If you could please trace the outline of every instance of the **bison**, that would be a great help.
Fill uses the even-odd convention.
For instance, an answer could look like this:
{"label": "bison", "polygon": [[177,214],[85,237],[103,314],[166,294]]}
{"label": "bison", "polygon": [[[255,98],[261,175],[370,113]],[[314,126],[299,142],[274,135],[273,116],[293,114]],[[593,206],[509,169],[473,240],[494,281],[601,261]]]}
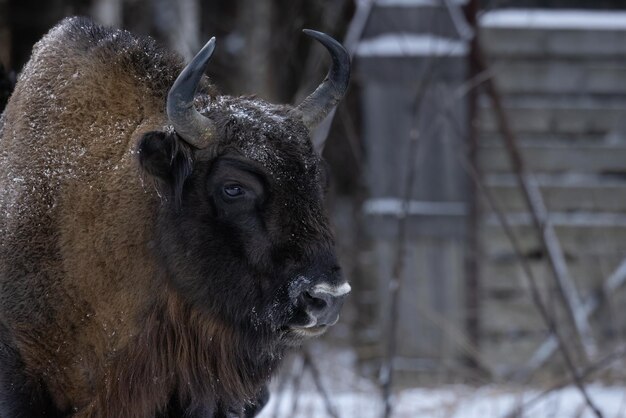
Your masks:
{"label": "bison", "polygon": [[310,133],[345,94],[349,78],[349,57],[342,45],[323,33],[304,30],[328,50],[333,60],[326,79],[299,106],[275,105],[254,97],[232,97],[218,94],[203,75],[216,42],[212,39],[185,67],[178,56],[128,32],[99,26],[86,18],[70,18],[61,22],[36,44],[0,120],[0,416],[4,418],[31,417],[96,417],[119,418],[251,416],[264,404],[265,385],[287,350],[321,333],[337,321],[339,309],[350,288],[338,267],[333,237],[323,203],[328,174],[321,160],[322,142],[312,142]]}

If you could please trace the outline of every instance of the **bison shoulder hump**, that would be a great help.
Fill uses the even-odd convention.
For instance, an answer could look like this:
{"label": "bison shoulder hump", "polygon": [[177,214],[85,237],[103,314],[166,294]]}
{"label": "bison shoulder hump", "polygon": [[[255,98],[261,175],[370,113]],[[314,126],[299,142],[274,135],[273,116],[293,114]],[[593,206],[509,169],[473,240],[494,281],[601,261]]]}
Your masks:
{"label": "bison shoulder hump", "polygon": [[122,70],[149,84],[151,88],[159,92],[171,85],[182,67],[183,61],[179,55],[167,51],[150,38],[137,36],[125,30],[102,26],[85,17],[70,17],[64,19],[46,34],[35,46],[33,50],[33,57],[44,59],[54,56],[55,61],[62,57],[71,65],[71,61],[91,62],[100,73],[112,69]]}

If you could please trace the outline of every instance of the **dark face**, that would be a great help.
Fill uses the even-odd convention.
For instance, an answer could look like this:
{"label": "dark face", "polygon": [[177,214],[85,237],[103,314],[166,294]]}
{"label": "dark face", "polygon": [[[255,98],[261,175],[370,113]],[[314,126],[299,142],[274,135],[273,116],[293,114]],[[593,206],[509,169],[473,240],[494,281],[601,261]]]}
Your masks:
{"label": "dark face", "polygon": [[152,132],[145,135],[139,147],[141,164],[145,171],[154,177],[167,201],[162,205],[158,228],[160,254],[173,285],[188,301],[237,327],[282,338],[286,343],[293,344],[304,338],[321,334],[337,321],[340,307],[350,288],[342,276],[336,258],[333,241],[323,203],[327,174],[317,154],[313,151],[306,128],[300,122],[290,118],[285,107],[271,105],[257,100],[220,97],[212,100],[203,97],[203,112],[210,115],[218,126],[219,138],[207,149],[194,150],[174,133]]}

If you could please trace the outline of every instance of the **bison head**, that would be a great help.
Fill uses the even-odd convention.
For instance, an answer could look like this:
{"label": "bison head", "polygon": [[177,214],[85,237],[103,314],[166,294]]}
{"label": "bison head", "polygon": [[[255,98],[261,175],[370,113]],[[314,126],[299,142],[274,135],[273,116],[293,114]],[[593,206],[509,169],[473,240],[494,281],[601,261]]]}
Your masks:
{"label": "bison head", "polygon": [[173,288],[194,306],[235,327],[279,338],[287,344],[296,344],[304,338],[321,334],[338,320],[339,310],[350,287],[343,277],[336,258],[333,237],[323,205],[327,173],[321,158],[323,143],[312,143],[310,132],[332,109],[345,93],[349,78],[349,56],[338,42],[320,32],[304,31],[325,45],[332,57],[332,65],[327,77],[317,89],[297,107],[270,104],[260,99],[210,95],[197,90],[214,47],[213,38],[182,71],[168,94],[167,112],[171,128],[145,133],[139,144],[139,158],[142,169],[156,180],[164,198],[157,221],[157,252]]}

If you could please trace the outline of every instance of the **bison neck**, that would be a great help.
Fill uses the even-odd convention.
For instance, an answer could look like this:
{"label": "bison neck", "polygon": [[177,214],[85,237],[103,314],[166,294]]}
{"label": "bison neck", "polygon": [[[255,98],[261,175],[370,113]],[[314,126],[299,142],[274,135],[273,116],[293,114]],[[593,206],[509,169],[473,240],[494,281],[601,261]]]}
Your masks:
{"label": "bison neck", "polygon": [[106,408],[121,408],[107,411],[106,416],[127,416],[131,409],[138,416],[148,416],[164,408],[172,396],[177,396],[179,402],[195,407],[203,405],[239,405],[253,400],[283,355],[279,344],[268,337],[236,330],[187,305],[171,290],[161,301],[157,302],[148,315],[144,327],[136,337],[135,341],[120,356],[115,364],[107,381],[106,400],[102,400]]}

